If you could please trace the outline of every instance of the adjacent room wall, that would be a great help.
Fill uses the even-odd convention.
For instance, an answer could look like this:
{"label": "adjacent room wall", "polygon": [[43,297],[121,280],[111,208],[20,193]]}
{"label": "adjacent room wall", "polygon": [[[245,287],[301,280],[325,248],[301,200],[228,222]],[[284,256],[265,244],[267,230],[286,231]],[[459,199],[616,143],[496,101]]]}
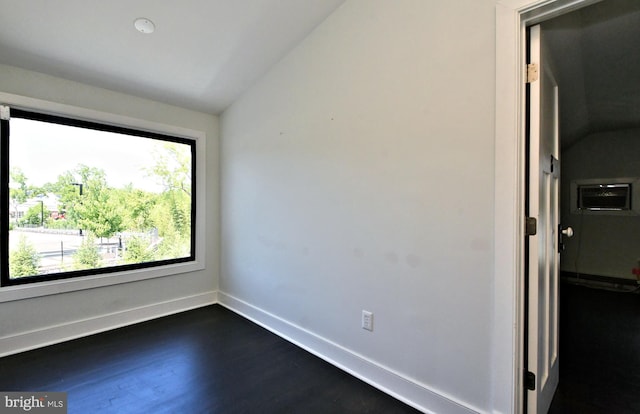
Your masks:
{"label": "adjacent room wall", "polygon": [[201,213],[207,215],[205,234],[207,246],[206,268],[201,271],[112,286],[0,303],[0,312],[3,316],[0,325],[0,354],[12,353],[22,349],[84,335],[96,331],[150,318],[215,301],[218,276],[219,231],[218,226],[218,121],[216,117],[77,83],[8,66],[0,65],[0,92],[17,95],[139,119],[172,126],[205,132],[207,141],[206,150],[206,199],[207,211]]}
{"label": "adjacent room wall", "polygon": [[[495,67],[495,1],[352,0],[344,4],[222,115],[222,217],[220,301],[412,404],[436,412],[490,411],[492,402],[493,246]],[[360,329],[362,309],[374,312],[374,332]]]}
{"label": "adjacent room wall", "polygon": [[[550,58],[556,62],[553,69],[553,73],[560,88],[559,98],[561,108],[565,108],[570,104],[571,110],[560,110],[561,139],[564,146],[589,132],[589,112],[587,106],[587,93],[585,89],[585,81],[582,38],[584,29],[580,11],[564,14],[557,18],[541,23],[547,40],[545,49],[546,57]],[[562,67],[557,66],[557,62],[562,62]]]}
{"label": "adjacent room wall", "polygon": [[[637,267],[640,259],[640,214],[620,214],[607,212],[587,213],[571,212],[571,184],[572,180],[599,179],[640,178],[640,162],[637,157],[640,152],[640,129],[630,129],[595,133],[588,135],[563,152],[562,157],[562,218],[564,226],[571,226],[575,232],[575,237],[566,240],[566,249],[562,255],[561,266],[562,270],[582,274],[631,279],[637,279],[632,273],[632,268]],[[632,187],[632,201],[637,201],[640,188]]]}

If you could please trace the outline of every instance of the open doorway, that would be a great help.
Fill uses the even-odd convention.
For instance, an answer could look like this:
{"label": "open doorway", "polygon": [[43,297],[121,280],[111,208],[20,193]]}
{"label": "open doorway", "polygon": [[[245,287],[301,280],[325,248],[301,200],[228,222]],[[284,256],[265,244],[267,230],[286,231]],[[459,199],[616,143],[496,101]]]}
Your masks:
{"label": "open doorway", "polygon": [[606,0],[542,22],[541,27],[547,39],[548,50],[560,91],[560,140],[562,160],[561,189],[561,219],[564,227],[570,226],[576,235],[571,239],[564,240],[565,248],[561,256],[560,317],[560,382],[550,412],[640,412],[640,355],[640,299],[637,276],[640,257],[640,71],[640,3],[636,0]]}
{"label": "open doorway", "polygon": [[[496,111],[495,178],[495,216],[495,328],[494,335],[496,346],[495,355],[496,369],[493,379],[496,384],[509,385],[496,387],[496,405],[506,412],[521,412],[531,391],[527,390],[529,376],[522,373],[527,369],[525,343],[525,307],[527,299],[525,292],[525,243],[527,236],[524,178],[526,174],[525,128],[526,122],[525,108],[526,40],[527,27],[546,22],[565,14],[600,3],[612,3],[617,0],[501,0],[496,3]],[[638,96],[632,90],[637,90],[637,83],[629,82],[630,89],[623,96]],[[636,1],[630,0],[625,2],[618,2],[618,7],[633,5]],[[635,103],[629,101],[628,105],[639,113]],[[589,372],[590,377],[598,376],[599,372]],[[564,355],[561,349],[560,362],[562,367]],[[561,310],[561,316],[566,313]]]}

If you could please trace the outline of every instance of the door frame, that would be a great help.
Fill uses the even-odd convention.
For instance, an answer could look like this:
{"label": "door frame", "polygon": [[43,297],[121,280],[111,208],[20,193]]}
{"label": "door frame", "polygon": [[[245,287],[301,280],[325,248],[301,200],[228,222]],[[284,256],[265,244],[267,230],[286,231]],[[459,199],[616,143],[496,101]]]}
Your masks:
{"label": "door frame", "polygon": [[527,27],[603,0],[496,0],[496,85],[495,154],[494,261],[494,322],[492,360],[492,400],[493,412],[516,413],[522,412],[526,395],[524,391],[524,310],[525,218],[526,114],[525,76]]}

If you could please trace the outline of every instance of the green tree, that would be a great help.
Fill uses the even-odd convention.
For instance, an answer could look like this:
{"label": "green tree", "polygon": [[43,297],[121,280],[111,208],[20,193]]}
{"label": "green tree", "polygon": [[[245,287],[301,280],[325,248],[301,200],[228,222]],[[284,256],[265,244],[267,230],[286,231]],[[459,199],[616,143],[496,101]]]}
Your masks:
{"label": "green tree", "polygon": [[129,264],[134,263],[139,263],[148,262],[154,260],[154,255],[152,250],[150,250],[150,245],[145,239],[141,237],[133,236],[126,241],[126,249],[123,256],[125,263]]}
{"label": "green tree", "polygon": [[28,194],[27,178],[20,168],[16,167],[12,167],[10,171],[10,197],[11,203],[14,208],[16,219],[18,216],[18,206],[23,203],[27,200]]}
{"label": "green tree", "polygon": [[190,234],[191,216],[191,199],[184,194],[177,191],[170,191],[159,195],[150,214],[150,217],[154,227],[158,229],[161,237],[174,232],[187,238]]}
{"label": "green tree", "polygon": [[104,171],[100,169],[89,167],[83,164],[79,164],[73,169],[65,172],[59,175],[55,183],[47,183],[42,187],[46,192],[50,192],[56,194],[59,200],[59,211],[65,211],[67,221],[73,226],[77,227],[80,216],[78,210],[85,199],[84,195],[87,191],[89,187],[106,187],[106,177]]}
{"label": "green tree", "polygon": [[80,246],[73,255],[74,265],[74,270],[93,269],[99,267],[101,259],[98,248],[95,243],[95,237],[90,233],[85,235]]}
{"label": "green tree", "polygon": [[77,213],[75,207],[80,204],[79,183],[80,177],[76,177],[74,171],[68,171],[58,176],[56,183],[49,183],[45,184],[44,189],[48,192],[53,193],[58,197],[59,203],[59,211],[64,211],[66,220],[69,228],[78,228],[77,219]]}
{"label": "green tree", "polygon": [[156,258],[162,259],[188,256],[190,250],[192,206],[192,154],[188,145],[175,143],[165,143],[154,151],[156,163],[152,168],[146,169],[149,174],[155,176],[164,188],[164,192],[158,195],[150,211],[150,220],[154,227],[158,229],[158,234],[161,239],[156,250]]}
{"label": "green tree", "polygon": [[191,197],[191,188],[192,154],[188,145],[170,142],[166,142],[154,149],[154,158],[156,162],[154,166],[147,169],[147,173],[156,177],[166,190],[164,191],[178,190]]}
{"label": "green tree", "polygon": [[50,212],[45,206],[38,203],[28,209],[21,221],[23,224],[40,225],[44,225],[43,220],[46,222],[47,218],[50,216]]}
{"label": "green tree", "polygon": [[122,230],[122,220],[121,207],[111,195],[113,190],[108,187],[104,170],[80,164],[74,170],[66,172],[58,177],[58,182],[54,185],[56,194],[60,197],[61,208],[67,212],[67,218],[77,224],[78,228],[91,232],[97,237],[110,237]]}
{"label": "green tree", "polygon": [[120,210],[120,206],[110,198],[109,191],[106,187],[99,189],[95,188],[90,190],[87,194],[81,205],[75,208],[78,214],[78,225],[83,229],[87,230],[96,236],[102,238],[104,237],[108,238],[123,230],[122,224],[123,220]]}
{"label": "green tree", "polygon": [[188,256],[190,248],[191,226],[191,205],[190,198],[180,191],[175,190],[166,192],[159,196],[155,205],[151,213],[151,219],[154,225],[158,230],[158,234],[161,239],[158,249],[157,255],[159,259],[165,259]]}
{"label": "green tree", "polygon": [[10,278],[15,278],[27,276],[37,275],[40,259],[39,254],[31,243],[29,243],[24,235],[20,235],[17,247],[18,248],[10,253],[9,262]]}
{"label": "green tree", "polygon": [[190,240],[175,233],[171,233],[164,236],[158,245],[156,251],[156,260],[180,258],[189,256],[190,252]]}
{"label": "green tree", "polygon": [[154,226],[151,217],[151,212],[157,200],[157,195],[134,188],[130,185],[122,189],[111,189],[111,198],[115,204],[119,207],[119,213],[122,218],[122,228],[131,231],[143,232],[152,229]]}

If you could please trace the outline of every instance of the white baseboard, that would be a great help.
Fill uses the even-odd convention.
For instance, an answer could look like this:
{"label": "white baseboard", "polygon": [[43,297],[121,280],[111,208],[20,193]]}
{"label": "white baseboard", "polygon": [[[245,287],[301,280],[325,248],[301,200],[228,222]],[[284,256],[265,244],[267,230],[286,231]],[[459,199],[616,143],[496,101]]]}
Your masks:
{"label": "white baseboard", "polygon": [[212,291],[196,295],[121,311],[35,330],[8,336],[0,337],[0,357],[9,355],[82,337],[157,318],[217,303],[217,291]]}
{"label": "white baseboard", "polygon": [[211,291],[205,293],[104,315],[8,336],[0,337],[0,357],[18,353],[78,338],[161,317],[217,303],[224,306],[337,367],[415,408],[427,413],[478,414],[480,411],[441,393],[352,351],[241,300],[222,292]]}
{"label": "white baseboard", "polygon": [[304,349],[339,368],[415,408],[427,413],[476,414],[481,411],[434,390],[429,387],[366,358],[354,352],[287,321],[279,317],[223,292],[218,292],[218,302],[222,305]]}

